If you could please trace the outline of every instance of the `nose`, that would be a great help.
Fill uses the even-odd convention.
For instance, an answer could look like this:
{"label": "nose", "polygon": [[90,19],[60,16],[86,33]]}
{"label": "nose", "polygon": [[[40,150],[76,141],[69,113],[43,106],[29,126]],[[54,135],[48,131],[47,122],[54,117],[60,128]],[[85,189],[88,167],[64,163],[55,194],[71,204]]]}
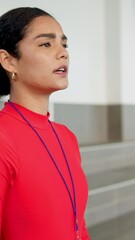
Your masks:
{"label": "nose", "polygon": [[57,59],[62,59],[60,58],[68,59],[69,57],[69,55],[67,49],[62,46],[60,46],[58,50],[56,55]]}

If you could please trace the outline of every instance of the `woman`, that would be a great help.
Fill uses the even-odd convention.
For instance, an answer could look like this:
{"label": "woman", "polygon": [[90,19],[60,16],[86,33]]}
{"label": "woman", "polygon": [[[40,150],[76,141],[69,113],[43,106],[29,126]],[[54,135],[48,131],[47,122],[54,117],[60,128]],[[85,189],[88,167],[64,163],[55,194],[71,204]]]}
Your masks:
{"label": "woman", "polygon": [[72,240],[79,239],[86,240],[90,239],[85,224],[84,215],[87,199],[88,189],[86,179],[80,165],[80,157],[78,145],[76,138],[72,132],[63,125],[50,121],[48,110],[49,97],[53,92],[67,88],[68,84],[68,70],[69,58],[67,50],[67,38],[64,34],[60,24],[49,14],[41,9],[28,7],[14,9],[6,13],[0,17],[0,95],[3,96],[10,94],[10,98],[0,113],[0,230],[1,240],[65,240]]}

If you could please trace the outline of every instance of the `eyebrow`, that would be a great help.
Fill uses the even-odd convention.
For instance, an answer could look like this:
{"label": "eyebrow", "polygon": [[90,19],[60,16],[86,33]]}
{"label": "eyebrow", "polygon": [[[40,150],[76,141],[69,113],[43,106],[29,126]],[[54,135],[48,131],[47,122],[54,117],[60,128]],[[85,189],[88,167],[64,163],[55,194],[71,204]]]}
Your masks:
{"label": "eyebrow", "polygon": [[[42,33],[38,35],[33,39],[42,38],[44,37],[45,38],[55,39],[56,38],[56,34],[52,33]],[[61,38],[63,40],[67,40],[67,37],[63,34]]]}

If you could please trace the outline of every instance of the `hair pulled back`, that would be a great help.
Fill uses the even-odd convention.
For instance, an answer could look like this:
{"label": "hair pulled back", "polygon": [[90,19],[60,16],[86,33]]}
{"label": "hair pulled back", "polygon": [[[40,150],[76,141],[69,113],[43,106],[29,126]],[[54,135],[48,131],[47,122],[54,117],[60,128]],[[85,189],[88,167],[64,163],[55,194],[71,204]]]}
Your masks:
{"label": "hair pulled back", "polygon": [[[32,20],[33,20],[37,17],[42,16],[48,16],[52,17],[51,15],[43,10],[38,8],[24,7],[19,7],[21,8],[16,8],[9,11],[4,14],[0,17],[0,49],[3,49],[13,56],[19,59],[20,55],[19,51],[17,47],[18,43],[23,39],[26,33],[26,31],[30,24]],[[0,63],[0,97],[6,95],[10,94],[10,81],[5,71],[1,65]]]}

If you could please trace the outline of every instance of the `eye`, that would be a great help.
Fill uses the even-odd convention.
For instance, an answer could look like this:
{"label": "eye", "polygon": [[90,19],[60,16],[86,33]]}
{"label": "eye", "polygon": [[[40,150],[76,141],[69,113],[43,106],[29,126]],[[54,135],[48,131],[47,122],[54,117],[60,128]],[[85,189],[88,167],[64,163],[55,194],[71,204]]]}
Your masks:
{"label": "eye", "polygon": [[68,48],[68,44],[63,44],[64,49],[65,48]]}
{"label": "eye", "polygon": [[41,44],[38,46],[43,46],[47,48],[51,46],[51,43],[50,42],[46,42]]}

